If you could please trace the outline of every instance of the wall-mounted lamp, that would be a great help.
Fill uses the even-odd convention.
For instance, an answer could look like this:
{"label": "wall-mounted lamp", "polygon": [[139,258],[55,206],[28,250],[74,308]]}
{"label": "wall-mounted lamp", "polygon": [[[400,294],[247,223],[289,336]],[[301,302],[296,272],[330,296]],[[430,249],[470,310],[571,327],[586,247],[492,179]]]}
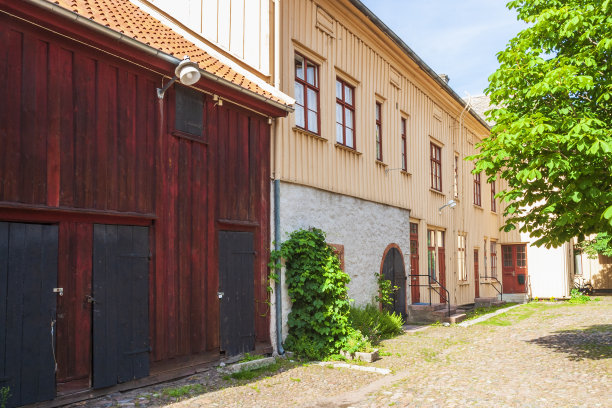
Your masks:
{"label": "wall-mounted lamp", "polygon": [[455,201],[451,199],[445,204],[439,208],[439,214],[441,214],[442,209],[446,208],[444,207],[449,207],[452,209],[454,209],[455,208],[457,204],[456,201]]}
{"label": "wall-mounted lamp", "polygon": [[179,63],[175,70],[175,76],[162,88],[157,88],[157,95],[159,99],[163,99],[165,93],[174,82],[178,79],[184,85],[192,85],[196,83],[200,79],[201,75],[199,68],[197,63],[190,61],[189,56],[185,56],[183,60]]}
{"label": "wall-mounted lamp", "polygon": [[221,106],[223,105],[223,101],[217,94],[213,95],[213,101],[216,103],[213,105],[217,106]]}

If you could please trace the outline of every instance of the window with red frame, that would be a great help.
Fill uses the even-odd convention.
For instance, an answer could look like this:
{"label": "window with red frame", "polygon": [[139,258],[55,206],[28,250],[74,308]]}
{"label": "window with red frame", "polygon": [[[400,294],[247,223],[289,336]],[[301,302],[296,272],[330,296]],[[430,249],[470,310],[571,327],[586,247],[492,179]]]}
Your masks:
{"label": "window with red frame", "polygon": [[492,181],[491,184],[491,211],[496,212],[496,201],[495,197],[496,193],[496,188],[495,181]]}
{"label": "window with red frame", "polygon": [[474,175],[474,204],[478,206],[481,206],[481,174],[479,173]]}
{"label": "window with red frame", "polygon": [[402,170],[407,171],[407,134],[406,136],[407,130],[407,122],[405,118],[401,118],[401,164]]}
{"label": "window with red frame", "polygon": [[345,146],[355,149],[355,121],[354,92],[354,88],[349,85],[338,77],[336,80],[336,142]]}
{"label": "window with red frame", "polygon": [[375,112],[376,119],[376,158],[379,162],[383,160],[382,147],[382,112],[381,114],[382,107],[382,103],[376,102],[376,114]]}
{"label": "window with red frame", "polygon": [[294,87],[296,103],[295,106],[295,118],[296,126],[305,129],[314,133],[319,134],[320,125],[319,104],[319,66],[302,55],[295,54],[295,80]]}
{"label": "window with red frame", "polygon": [[431,188],[438,191],[442,191],[441,172],[441,147],[433,143],[430,143],[430,162],[431,184]]}

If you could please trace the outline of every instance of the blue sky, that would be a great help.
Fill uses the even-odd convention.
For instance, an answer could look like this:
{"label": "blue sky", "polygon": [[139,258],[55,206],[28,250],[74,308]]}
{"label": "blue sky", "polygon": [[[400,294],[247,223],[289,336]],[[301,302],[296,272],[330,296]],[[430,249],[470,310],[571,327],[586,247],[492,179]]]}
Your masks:
{"label": "blue sky", "polygon": [[437,73],[446,73],[450,78],[449,85],[461,96],[482,94],[488,83],[487,77],[494,72],[498,66],[496,54],[503,49],[511,38],[525,27],[524,23],[516,21],[516,11],[510,11],[505,6],[508,0],[360,0],[407,44]]}

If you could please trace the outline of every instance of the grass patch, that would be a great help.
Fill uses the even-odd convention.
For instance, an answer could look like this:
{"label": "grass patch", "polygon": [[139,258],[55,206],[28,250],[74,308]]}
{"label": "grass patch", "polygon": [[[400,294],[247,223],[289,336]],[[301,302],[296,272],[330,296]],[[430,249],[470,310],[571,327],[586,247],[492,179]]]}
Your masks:
{"label": "grass patch", "polygon": [[249,353],[245,353],[243,357],[239,362],[240,363],[258,360],[266,358],[265,356],[261,355],[253,355]]}
{"label": "grass patch", "polygon": [[488,307],[481,307],[475,308],[466,312],[466,320],[471,320],[496,311],[502,309],[515,305],[516,303],[509,302],[505,304]]}
{"label": "grass patch", "polygon": [[202,384],[191,384],[173,388],[169,388],[162,390],[162,395],[166,397],[175,398],[183,398],[183,397],[196,395],[204,392],[205,388]]}
{"label": "grass patch", "polygon": [[424,348],[420,350],[419,351],[419,352],[424,360],[427,362],[433,362],[438,360],[437,355],[438,357],[439,351],[434,349],[428,348]]}
{"label": "grass patch", "polygon": [[269,374],[273,373],[279,370],[290,363],[286,362],[283,360],[278,360],[277,362],[268,366],[258,368],[251,370],[238,372],[223,376],[223,379],[227,381],[231,379],[238,380],[250,380]]}
{"label": "grass patch", "polygon": [[374,345],[378,344],[381,340],[390,338],[403,333],[402,327],[404,322],[400,315],[386,311],[381,311],[375,306],[370,304],[363,307],[350,307],[349,319],[350,326],[359,331]]}
{"label": "grass patch", "polygon": [[506,312],[493,317],[485,321],[477,323],[480,325],[508,326],[522,321],[541,311],[554,308],[562,307],[562,304],[547,304],[532,302]]}

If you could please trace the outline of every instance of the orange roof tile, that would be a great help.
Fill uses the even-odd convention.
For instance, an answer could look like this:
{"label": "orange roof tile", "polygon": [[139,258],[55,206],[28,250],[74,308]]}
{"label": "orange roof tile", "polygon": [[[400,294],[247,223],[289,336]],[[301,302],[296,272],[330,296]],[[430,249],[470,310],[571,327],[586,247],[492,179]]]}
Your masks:
{"label": "orange roof tile", "polygon": [[247,90],[283,105],[287,105],[287,102],[272,94],[205,51],[141,9],[136,5],[127,0],[47,0],[64,8],[141,42],[180,59],[185,55],[189,55],[191,61],[197,62],[200,68],[208,72],[242,87]]}

